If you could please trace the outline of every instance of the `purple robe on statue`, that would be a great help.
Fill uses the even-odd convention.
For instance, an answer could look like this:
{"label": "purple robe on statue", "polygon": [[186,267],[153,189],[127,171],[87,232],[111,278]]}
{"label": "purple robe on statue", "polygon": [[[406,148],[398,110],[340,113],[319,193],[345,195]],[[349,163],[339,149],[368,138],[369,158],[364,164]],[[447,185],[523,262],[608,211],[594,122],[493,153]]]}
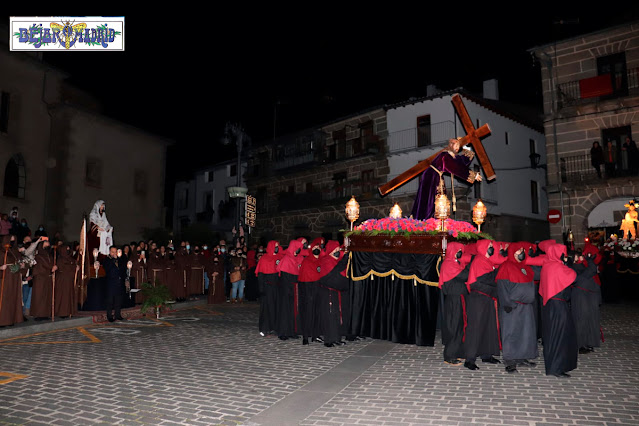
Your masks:
{"label": "purple robe on statue", "polygon": [[469,166],[474,156],[472,152],[463,149],[453,157],[447,150],[440,153],[431,163],[432,167],[427,168],[420,177],[420,183],[414,203],[412,211],[412,215],[414,219],[425,220],[434,216],[434,204],[440,177],[433,167],[442,172],[451,174],[465,180],[470,183],[474,183],[476,172],[469,170]]}

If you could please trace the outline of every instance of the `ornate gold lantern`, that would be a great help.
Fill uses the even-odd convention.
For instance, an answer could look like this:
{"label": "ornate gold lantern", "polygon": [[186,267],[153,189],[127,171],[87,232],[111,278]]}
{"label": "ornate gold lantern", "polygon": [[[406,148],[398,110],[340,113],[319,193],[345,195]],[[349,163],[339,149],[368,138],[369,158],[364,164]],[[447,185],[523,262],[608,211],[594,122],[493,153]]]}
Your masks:
{"label": "ornate gold lantern", "polygon": [[399,203],[395,203],[393,207],[391,208],[390,212],[389,217],[393,219],[400,219],[402,216],[402,210],[398,204]]}
{"label": "ornate gold lantern", "polygon": [[484,223],[487,213],[487,209],[485,205],[480,198],[474,206],[472,212],[473,222],[478,225],[478,229],[481,233],[481,224]]}
{"label": "ornate gold lantern", "polygon": [[353,229],[353,222],[357,220],[359,216],[359,203],[356,201],[354,196],[351,197],[351,198],[346,204],[345,212],[347,217],[351,223],[351,232]]}
{"label": "ornate gold lantern", "polygon": [[450,212],[450,202],[447,198],[445,188],[443,184],[443,179],[441,179],[440,184],[438,188],[438,193],[435,198],[435,209],[434,216],[441,221],[440,231],[446,231],[445,226],[445,220],[449,218]]}

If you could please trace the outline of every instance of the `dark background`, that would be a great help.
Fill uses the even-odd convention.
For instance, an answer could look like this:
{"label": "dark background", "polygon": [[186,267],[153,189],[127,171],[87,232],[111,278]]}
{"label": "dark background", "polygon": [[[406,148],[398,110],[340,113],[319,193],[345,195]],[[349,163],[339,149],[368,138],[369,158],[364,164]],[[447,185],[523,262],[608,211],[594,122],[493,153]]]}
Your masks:
{"label": "dark background", "polygon": [[447,90],[462,86],[469,91],[481,93],[483,80],[498,78],[500,99],[541,108],[540,69],[526,50],[540,45],[639,19],[639,1],[594,5],[546,5],[530,2],[513,2],[501,7],[483,6],[466,7],[464,2],[451,2],[451,6],[441,9],[405,7],[388,10],[369,3],[347,9],[322,3],[303,3],[289,9],[269,7],[260,10],[245,4],[241,10],[210,7],[206,10],[173,4],[174,14],[151,13],[125,16],[125,52],[46,52],[44,60],[72,74],[68,81],[102,99],[107,115],[175,141],[167,155],[166,204],[172,207],[174,181],[189,177],[198,168],[232,158],[236,155],[234,146],[224,147],[219,143],[226,121],[240,122],[254,142],[272,139],[274,130],[274,108],[277,108],[276,131],[278,135],[316,125],[367,108],[425,95],[428,83]]}

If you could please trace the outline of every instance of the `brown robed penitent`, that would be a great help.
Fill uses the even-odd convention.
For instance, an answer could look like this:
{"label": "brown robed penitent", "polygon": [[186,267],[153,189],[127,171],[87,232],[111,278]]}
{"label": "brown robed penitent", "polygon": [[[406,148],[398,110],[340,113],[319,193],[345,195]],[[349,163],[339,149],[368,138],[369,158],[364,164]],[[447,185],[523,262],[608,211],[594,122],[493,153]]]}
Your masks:
{"label": "brown robed penitent", "polygon": [[[489,181],[496,178],[495,172],[480,139],[492,133],[487,123],[477,129],[476,130],[459,94],[452,95],[452,102],[456,111],[467,134],[467,135],[460,139],[460,148],[469,143],[473,146],[476,155]],[[426,170],[432,162],[443,150],[440,150],[428,158],[420,162],[388,182],[382,185],[378,188],[379,192],[383,196],[406,183]]]}

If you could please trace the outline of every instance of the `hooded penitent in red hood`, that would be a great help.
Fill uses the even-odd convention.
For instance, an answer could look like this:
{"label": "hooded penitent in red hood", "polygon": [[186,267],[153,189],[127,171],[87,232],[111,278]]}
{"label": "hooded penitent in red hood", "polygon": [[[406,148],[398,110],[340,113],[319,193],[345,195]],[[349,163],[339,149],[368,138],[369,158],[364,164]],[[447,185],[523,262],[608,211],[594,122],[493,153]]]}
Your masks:
{"label": "hooded penitent in red hood", "polygon": [[306,248],[303,247],[304,243],[304,242],[308,242],[306,238],[302,237],[298,238],[295,240],[299,242],[302,244],[301,255],[305,257],[309,255],[310,254],[310,250]]}
{"label": "hooded penitent in red hood", "polygon": [[[603,258],[598,248],[590,243],[586,243],[584,247],[583,253],[585,266],[588,266],[588,261],[587,256],[589,253],[592,257],[591,260],[595,259],[594,260],[595,264],[599,265],[599,264]],[[601,287],[601,282],[598,274],[595,274],[594,281]]]}
{"label": "hooded penitent in red hood", "polygon": [[[321,245],[325,239],[322,238],[317,238],[311,243],[310,247],[309,256],[306,257],[302,263],[298,279],[299,282],[314,282],[319,281],[320,277],[319,266],[320,268],[320,259],[326,254],[321,249]],[[316,248],[320,248],[320,253],[317,258],[312,254],[312,250]]]}
{"label": "hooded penitent in red hood", "polygon": [[528,257],[528,250],[531,244],[526,242],[519,242],[515,243],[511,243],[509,247],[507,260],[500,266],[495,280],[506,280],[515,283],[526,283],[534,281],[534,271],[522,261],[518,261],[515,254],[518,250],[523,249],[523,253]]}
{"label": "hooded penitent in red hood", "polygon": [[[320,258],[320,278],[325,276],[332,271],[344,255],[344,251],[339,251],[339,256],[337,259],[329,254],[340,246],[339,242],[332,240],[327,242],[325,249],[325,256]],[[344,276],[346,271],[341,271]]]}
{"label": "hooded penitent in red hood", "polygon": [[544,306],[553,297],[572,284],[575,280],[577,275],[575,271],[564,265],[560,259],[562,254],[565,256],[568,250],[565,245],[555,244],[547,247],[547,260],[542,267],[539,292],[543,299]]}
{"label": "hooded penitent in red hood", "polygon": [[[456,242],[452,242],[448,244],[445,258],[440,267],[439,288],[441,288],[444,283],[449,281],[456,277],[460,273],[462,272],[466,265],[468,260],[468,255],[464,260],[464,255],[466,248],[463,244]],[[458,260],[456,256],[460,249],[462,252],[462,258]]]}
{"label": "hooded penitent in red hood", "polygon": [[[477,254],[473,260],[470,268],[468,281],[466,282],[469,292],[471,284],[477,281],[477,278],[487,273],[491,272],[495,269],[495,265],[499,264],[504,258],[500,259],[496,256],[501,256],[499,253],[499,243],[489,240],[481,240],[476,243]],[[488,258],[486,256],[487,251],[491,243],[493,244],[494,251],[493,255]]]}
{"label": "hooded penitent in red hood", "polygon": [[255,271],[256,277],[259,273],[270,274],[275,274],[279,272],[277,267],[281,258],[281,254],[275,254],[275,247],[280,245],[277,241],[271,240],[267,245],[266,252],[259,261]]}
{"label": "hooded penitent in red hood", "polygon": [[469,255],[473,256],[477,254],[477,250],[476,243],[468,243],[470,244],[466,244],[465,247],[464,253]]}
{"label": "hooded penitent in red hood", "polygon": [[[299,273],[301,264],[304,259],[301,253],[303,247],[301,242],[297,240],[292,240],[289,245],[285,253],[278,266],[278,272],[285,272],[294,275],[298,275]],[[296,256],[295,252],[300,249],[300,252]]]}
{"label": "hooded penitent in red hood", "polygon": [[545,241],[541,241],[538,245],[538,248],[547,254],[547,251],[550,246],[557,244],[555,240],[543,240]]}

